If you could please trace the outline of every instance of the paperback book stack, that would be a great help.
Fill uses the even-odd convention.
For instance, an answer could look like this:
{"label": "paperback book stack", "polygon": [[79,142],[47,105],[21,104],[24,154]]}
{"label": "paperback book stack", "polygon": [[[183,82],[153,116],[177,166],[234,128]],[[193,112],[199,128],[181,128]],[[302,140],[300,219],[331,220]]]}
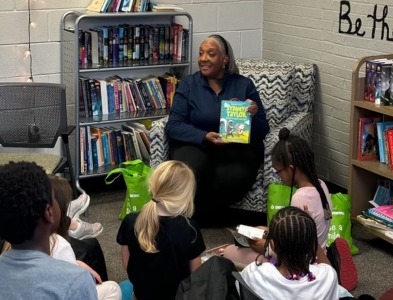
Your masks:
{"label": "paperback book stack", "polygon": [[365,211],[363,211],[363,215],[369,218],[379,222],[389,227],[393,227],[393,205],[381,205],[383,206],[375,207],[371,208]]}

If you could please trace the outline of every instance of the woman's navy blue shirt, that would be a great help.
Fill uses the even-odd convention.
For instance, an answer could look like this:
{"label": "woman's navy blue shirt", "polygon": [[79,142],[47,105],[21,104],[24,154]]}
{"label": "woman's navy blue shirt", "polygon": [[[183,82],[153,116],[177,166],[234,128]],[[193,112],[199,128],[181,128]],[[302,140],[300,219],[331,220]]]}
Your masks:
{"label": "woman's navy blue shirt", "polygon": [[250,143],[254,146],[263,147],[263,140],[269,130],[269,125],[266,119],[266,115],[261,100],[254,84],[251,79],[239,74],[230,74],[226,72],[222,80],[222,91],[217,95],[214,91],[208,84],[207,80],[199,71],[184,78],[183,78],[176,91],[170,113],[168,122],[166,126],[167,135],[169,139],[199,146],[203,146],[205,135],[209,132],[219,132],[221,101],[234,99],[242,101],[249,99],[253,100],[258,106],[258,113],[252,118],[251,129],[251,139]]}

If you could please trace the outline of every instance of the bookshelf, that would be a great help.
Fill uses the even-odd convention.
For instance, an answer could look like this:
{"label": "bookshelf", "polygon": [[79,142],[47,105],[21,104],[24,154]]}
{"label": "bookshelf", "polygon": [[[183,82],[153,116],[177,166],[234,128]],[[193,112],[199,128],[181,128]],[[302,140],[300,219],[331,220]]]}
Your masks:
{"label": "bookshelf", "polygon": [[[359,132],[359,118],[366,117],[380,117],[382,121],[388,121],[393,120],[393,106],[385,106],[364,100],[365,76],[365,65],[366,61],[374,59],[393,59],[393,54],[387,55],[367,56],[359,59],[356,63],[352,72],[351,109],[349,143],[350,147],[349,160],[349,177],[348,192],[351,198],[351,215],[353,220],[357,221],[356,217],[362,213],[362,211],[372,207],[368,200],[372,200],[377,188],[377,182],[379,178],[385,178],[393,181],[393,170],[389,168],[387,164],[381,163],[378,160],[368,161],[357,160]],[[392,244],[393,244],[393,239],[392,235],[386,235],[384,231],[366,226],[362,222],[357,222],[368,231]]]}
{"label": "bookshelf", "polygon": [[[101,114],[94,116],[80,116],[80,96],[81,88],[79,82],[81,78],[86,77],[104,81],[108,77],[117,75],[123,78],[141,78],[151,75],[159,76],[167,72],[175,75],[180,78],[191,73],[192,61],[192,43],[193,21],[191,16],[185,12],[149,12],[127,13],[95,13],[87,11],[69,11],[62,16],[61,25],[61,82],[66,85],[68,120],[69,124],[75,124],[76,129],[70,143],[77,187],[81,192],[80,179],[105,175],[118,165],[108,164],[82,172],[81,161],[82,157],[80,145],[80,129],[89,126],[103,127],[108,126],[118,126],[128,121],[134,121],[146,119],[155,119],[160,118],[168,114],[168,109],[142,110],[117,112],[109,114]],[[93,28],[109,26],[117,26],[125,24],[129,26],[148,26],[153,27],[158,25],[172,26],[180,23],[188,32],[188,44],[183,49],[184,58],[174,59],[167,57],[152,60],[151,58],[121,60],[115,63],[105,61],[81,63],[81,46],[80,32],[89,30]]]}

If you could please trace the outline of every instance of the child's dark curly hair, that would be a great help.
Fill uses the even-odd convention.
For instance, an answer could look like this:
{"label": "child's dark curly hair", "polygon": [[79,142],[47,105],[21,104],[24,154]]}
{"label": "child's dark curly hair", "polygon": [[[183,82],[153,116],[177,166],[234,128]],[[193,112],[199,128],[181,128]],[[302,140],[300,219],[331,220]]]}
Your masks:
{"label": "child's dark curly hair", "polygon": [[279,140],[271,151],[272,160],[280,164],[285,168],[292,164],[294,169],[291,187],[291,196],[294,183],[294,177],[296,168],[300,169],[307,177],[319,193],[323,207],[325,211],[325,218],[330,219],[331,217],[331,209],[329,206],[326,195],[323,190],[317,175],[314,158],[314,154],[308,143],[303,139],[298,136],[290,134],[290,131],[286,128],[282,128],[279,132]]}
{"label": "child's dark curly hair", "polygon": [[43,168],[34,163],[26,162],[12,162],[0,166],[0,237],[6,240],[12,244],[19,244],[32,238],[39,219],[43,217],[47,205],[52,203],[52,189],[50,181]]}
{"label": "child's dark curly hair", "polygon": [[277,267],[284,263],[291,275],[300,274],[309,274],[309,263],[315,263],[318,244],[317,231],[315,222],[309,214],[296,207],[289,206],[281,209],[273,216],[269,226],[269,231],[266,240],[265,247],[265,251],[269,250],[269,245],[273,240],[273,249],[277,256]]}

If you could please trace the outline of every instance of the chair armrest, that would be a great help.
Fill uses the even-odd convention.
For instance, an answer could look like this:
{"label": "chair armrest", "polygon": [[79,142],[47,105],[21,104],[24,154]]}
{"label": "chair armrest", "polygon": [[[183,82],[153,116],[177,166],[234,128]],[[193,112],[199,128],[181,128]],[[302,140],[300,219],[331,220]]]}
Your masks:
{"label": "chair armrest", "polygon": [[73,132],[76,127],[77,126],[71,125],[69,125],[64,132],[61,133],[61,136],[65,144],[68,144],[68,136]]}

